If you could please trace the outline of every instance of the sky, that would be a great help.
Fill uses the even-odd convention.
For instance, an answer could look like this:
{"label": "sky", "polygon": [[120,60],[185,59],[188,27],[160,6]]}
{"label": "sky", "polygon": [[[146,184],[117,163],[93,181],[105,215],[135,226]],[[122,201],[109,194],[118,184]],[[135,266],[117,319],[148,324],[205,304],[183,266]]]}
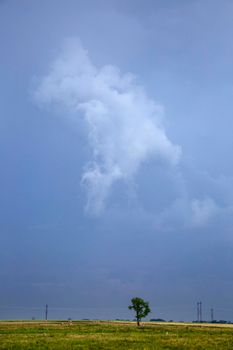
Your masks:
{"label": "sky", "polygon": [[233,95],[233,2],[212,0],[40,0],[0,0],[0,7],[0,194],[0,319],[43,318],[45,305],[49,305],[49,318],[133,319],[133,315],[128,306],[132,297],[139,296],[149,301],[152,311],[148,318],[162,318],[168,320],[196,320],[196,302],[203,301],[203,319],[210,320],[210,309],[214,308],[214,318],[233,321],[232,282],[233,254],[233,165],[232,161]]}

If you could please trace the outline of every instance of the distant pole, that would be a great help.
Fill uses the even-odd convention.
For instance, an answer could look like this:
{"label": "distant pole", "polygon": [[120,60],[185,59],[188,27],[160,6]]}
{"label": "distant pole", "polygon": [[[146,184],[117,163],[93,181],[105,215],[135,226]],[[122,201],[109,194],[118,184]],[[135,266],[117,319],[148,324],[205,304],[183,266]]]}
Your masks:
{"label": "distant pole", "polygon": [[48,316],[48,306],[46,303],[45,314],[45,319],[47,322]]}
{"label": "distant pole", "polygon": [[214,320],[214,309],[212,307],[210,311],[211,311],[211,322],[215,321]]}
{"label": "distant pole", "polygon": [[197,302],[197,322],[201,321],[200,320],[200,315],[199,302]]}
{"label": "distant pole", "polygon": [[200,322],[202,322],[202,302],[198,303],[200,304]]}

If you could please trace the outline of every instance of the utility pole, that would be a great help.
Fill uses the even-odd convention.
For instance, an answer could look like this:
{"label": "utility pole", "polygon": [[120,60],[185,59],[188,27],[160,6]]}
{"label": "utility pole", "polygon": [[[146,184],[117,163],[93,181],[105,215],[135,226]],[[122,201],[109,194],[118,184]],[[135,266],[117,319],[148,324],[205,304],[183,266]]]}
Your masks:
{"label": "utility pole", "polygon": [[48,316],[48,306],[46,303],[45,312],[45,319],[47,322]]}
{"label": "utility pole", "polygon": [[202,302],[198,303],[200,304],[200,322],[202,322]]}
{"label": "utility pole", "polygon": [[200,301],[201,302],[197,302],[197,322],[202,322],[202,302]]}
{"label": "utility pole", "polygon": [[214,309],[212,307],[210,311],[211,311],[211,322],[215,321],[214,320]]}
{"label": "utility pole", "polygon": [[200,313],[199,302],[197,302],[197,322],[201,321],[200,320]]}

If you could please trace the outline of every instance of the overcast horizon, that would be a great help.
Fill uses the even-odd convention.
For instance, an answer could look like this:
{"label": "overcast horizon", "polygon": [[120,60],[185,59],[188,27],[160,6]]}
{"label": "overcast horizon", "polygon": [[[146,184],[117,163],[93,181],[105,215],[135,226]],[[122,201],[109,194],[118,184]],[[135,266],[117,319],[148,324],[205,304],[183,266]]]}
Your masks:
{"label": "overcast horizon", "polygon": [[1,0],[0,5],[0,40],[1,44],[0,67],[0,158],[1,162],[0,231],[0,319],[43,318],[45,304],[49,304],[50,318],[132,319],[133,315],[127,308],[132,297],[139,296],[149,301],[152,311],[149,318],[195,321],[197,301],[203,302],[203,319],[210,320],[210,309],[214,308],[214,319],[233,321],[232,280],[233,256],[233,164],[231,154],[233,147],[233,42],[233,2],[229,0],[173,0],[68,0],[28,1]]}

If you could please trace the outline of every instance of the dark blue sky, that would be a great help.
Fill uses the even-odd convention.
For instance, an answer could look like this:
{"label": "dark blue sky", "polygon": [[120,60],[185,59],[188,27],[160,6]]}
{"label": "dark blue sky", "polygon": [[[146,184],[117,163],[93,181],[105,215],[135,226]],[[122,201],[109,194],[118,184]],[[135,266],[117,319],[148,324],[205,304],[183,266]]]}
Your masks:
{"label": "dark blue sky", "polygon": [[131,313],[126,309],[132,296],[140,296],[150,301],[153,318],[193,320],[196,316],[196,301],[203,301],[203,318],[210,319],[210,308],[214,308],[216,319],[233,320],[232,290],[233,245],[232,230],[233,218],[232,111],[233,2],[227,0],[153,1],[131,0],[121,1],[54,1],[5,0],[0,2],[0,155],[1,164],[0,229],[0,318],[20,318],[43,317],[44,304],[49,304],[51,318],[131,318]]}

